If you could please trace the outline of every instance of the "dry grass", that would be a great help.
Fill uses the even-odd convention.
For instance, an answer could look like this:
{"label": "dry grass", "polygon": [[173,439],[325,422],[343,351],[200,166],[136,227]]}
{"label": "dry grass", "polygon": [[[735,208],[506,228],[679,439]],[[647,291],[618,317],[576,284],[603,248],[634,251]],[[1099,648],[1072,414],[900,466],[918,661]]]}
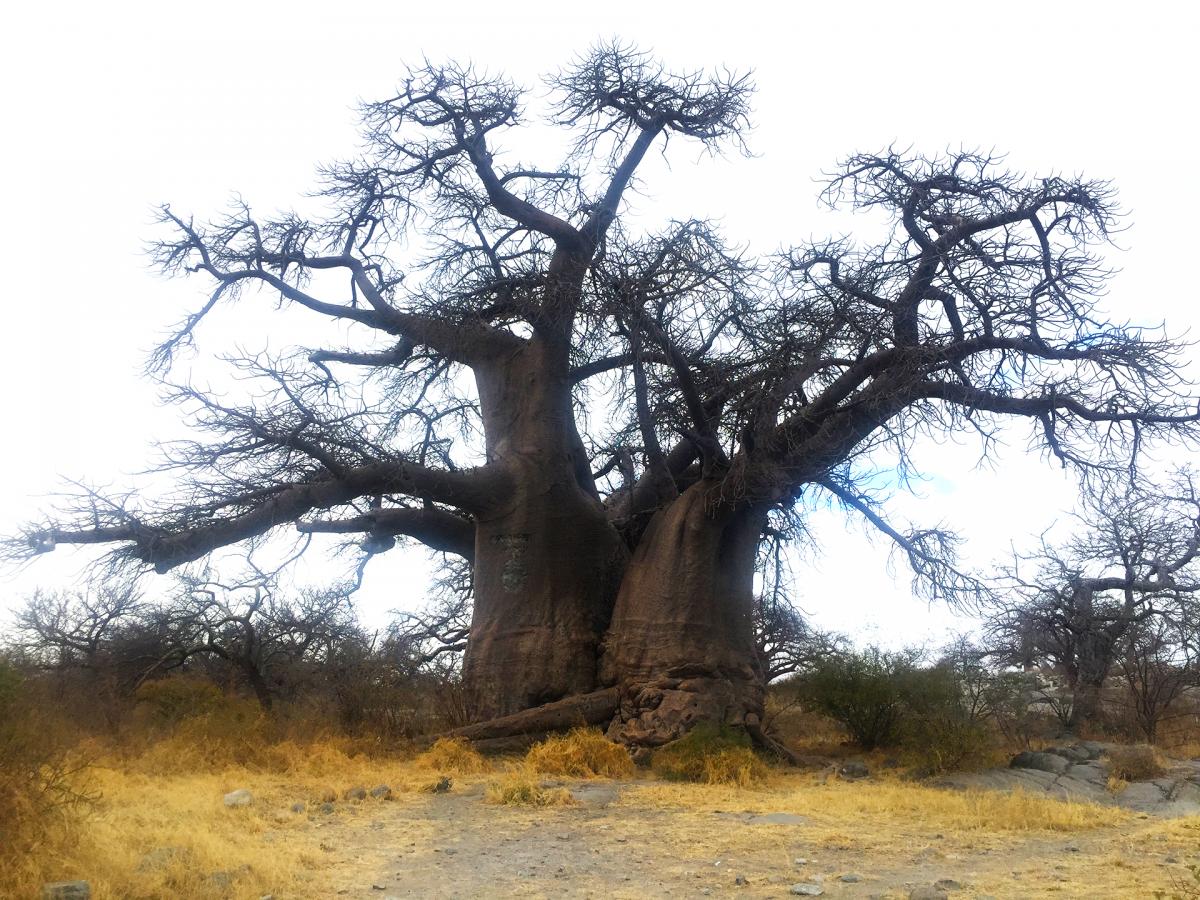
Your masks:
{"label": "dry grass", "polygon": [[564,735],[553,736],[531,748],[526,757],[527,764],[536,772],[583,778],[618,778],[630,776],[634,768],[633,762],[625,748],[607,739],[600,730],[593,728],[577,728]]}
{"label": "dry grass", "polygon": [[574,802],[569,791],[561,787],[543,787],[537,773],[527,765],[512,766],[499,778],[489,782],[486,789],[485,798],[489,804],[511,806],[528,806],[541,807],[570,805]]}
{"label": "dry grass", "polygon": [[[219,741],[193,753],[179,743],[187,738],[180,732],[148,748],[142,755],[108,753],[89,770],[89,783],[100,799],[85,817],[53,823],[34,852],[9,865],[0,860],[0,898],[36,897],[42,882],[82,878],[91,882],[94,900],[165,900],[169,898],[257,898],[265,895],[322,896],[324,857],[312,840],[295,834],[307,824],[307,815],[290,811],[293,804],[313,805],[338,797],[334,815],[344,815],[353,806],[339,800],[348,788],[386,783],[403,792],[417,791],[430,775],[406,760],[354,752],[352,741],[320,740],[303,745],[288,741],[255,748],[250,762],[228,762],[229,754],[240,755],[239,749]],[[238,788],[248,788],[255,797],[252,806],[232,809],[223,806],[222,795]]]}
{"label": "dry grass", "polygon": [[442,773],[465,775],[486,773],[492,770],[490,763],[464,740],[457,738],[439,738],[429,749],[416,758],[416,763],[422,767]]}
{"label": "dry grass", "polygon": [[1148,745],[1131,745],[1133,746],[1111,748],[1106,754],[1110,768],[1110,776],[1127,782],[1148,780],[1160,777],[1168,771],[1167,761],[1155,747]]}
{"label": "dry grass", "polygon": [[[829,824],[872,823],[872,828],[891,822],[918,822],[924,827],[957,832],[1069,832],[1116,826],[1133,821],[1134,816],[1127,811],[1092,804],[1064,802],[1022,792],[964,791],[941,790],[903,781],[823,782],[817,776],[774,776],[766,789],[753,794],[753,807],[764,812],[792,812]],[[626,802],[684,808],[744,808],[748,795],[730,785],[663,785],[648,785],[630,793]]]}
{"label": "dry grass", "polygon": [[729,784],[744,788],[764,782],[769,774],[768,768],[749,746],[749,739],[744,734],[727,729],[702,726],[693,729],[688,734],[655,752],[652,758],[652,770],[668,781],[684,781],[708,784]]}

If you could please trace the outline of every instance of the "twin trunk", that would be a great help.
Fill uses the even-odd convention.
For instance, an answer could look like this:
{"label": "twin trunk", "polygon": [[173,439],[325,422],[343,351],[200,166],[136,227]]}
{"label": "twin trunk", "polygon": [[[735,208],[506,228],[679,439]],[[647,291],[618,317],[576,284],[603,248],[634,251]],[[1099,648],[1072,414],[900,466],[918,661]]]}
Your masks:
{"label": "twin trunk", "polygon": [[609,520],[591,481],[587,456],[575,429],[569,381],[551,346],[536,340],[489,368],[475,369],[490,462],[501,465],[509,478],[504,497],[476,517],[475,606],[463,673],[471,719],[488,720],[603,689],[620,700],[608,733],[629,744],[656,745],[679,736],[701,719],[744,725],[754,731],[762,714],[763,690],[755,674],[751,618],[754,562],[766,511],[717,503],[719,486],[710,480],[696,483],[658,512],[632,552]]}
{"label": "twin trunk", "polygon": [[475,610],[464,670],[472,718],[489,719],[604,688],[615,688],[618,707],[609,727],[610,736],[625,743],[654,746],[679,737],[700,720],[756,727],[762,713],[763,689],[755,674],[751,616],[754,563],[763,518],[760,511],[734,513],[710,509],[711,485],[696,484],[657,515],[629,559],[620,537],[594,501],[565,480],[543,475],[509,514],[478,523]]}

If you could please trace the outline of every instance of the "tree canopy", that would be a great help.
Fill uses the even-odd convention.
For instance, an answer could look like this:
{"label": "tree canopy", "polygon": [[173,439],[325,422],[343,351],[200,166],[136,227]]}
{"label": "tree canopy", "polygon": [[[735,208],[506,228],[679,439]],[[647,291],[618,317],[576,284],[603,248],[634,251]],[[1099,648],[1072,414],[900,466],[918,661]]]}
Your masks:
{"label": "tree canopy", "polygon": [[[887,228],[882,240],[827,239],[758,255],[724,237],[713,218],[684,216],[657,230],[624,215],[646,157],[684,144],[717,153],[744,149],[753,84],[745,73],[668,72],[644,52],[616,43],[598,45],[547,79],[548,100],[468,66],[424,64],[410,71],[392,97],[364,105],[362,153],[320,169],[321,216],[260,218],[243,204],[206,223],[164,206],[152,257],[163,272],[206,283],[206,299],[153,354],[152,367],[197,429],[196,439],[165,448],[178,491],[145,499],[84,493],[73,507],[29,528],[10,548],[22,556],[65,543],[113,543],[122,557],[163,571],[281,528],[364,535],[363,550],[379,553],[405,537],[469,563],[475,603],[464,671],[473,716],[487,719],[606,690],[614,703],[586,706],[618,739],[659,744],[712,717],[755,730],[762,713],[752,623],[754,565],[765,535],[797,530],[798,502],[822,492],[895,540],[931,597],[960,601],[978,597],[982,584],[955,564],[952,534],[892,525],[882,516],[873,465],[908,471],[916,440],[973,430],[989,449],[1003,421],[1026,420],[1032,446],[1084,473],[1125,469],[1148,441],[1195,437],[1196,396],[1180,365],[1182,346],[1156,331],[1109,320],[1099,302],[1109,275],[1102,248],[1118,220],[1114,189],[1103,181],[1010,172],[996,154],[959,151],[932,157],[893,149],[846,157],[830,176],[822,196],[829,205],[868,211]],[[171,365],[219,304],[276,302],[280,313],[322,317],[348,345],[230,355],[227,362],[256,389],[242,402],[171,378]],[[527,103],[566,139],[559,158],[526,162],[504,151],[532,119]]]}

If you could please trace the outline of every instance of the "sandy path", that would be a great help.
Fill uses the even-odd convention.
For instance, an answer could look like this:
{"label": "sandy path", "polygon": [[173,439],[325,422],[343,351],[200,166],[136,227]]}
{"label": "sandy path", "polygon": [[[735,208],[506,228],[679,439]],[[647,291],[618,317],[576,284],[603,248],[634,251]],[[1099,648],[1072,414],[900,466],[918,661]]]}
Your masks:
{"label": "sandy path", "polygon": [[[947,878],[958,883],[948,897],[1152,897],[1154,888],[1169,888],[1200,847],[1200,823],[1166,826],[1149,818],[1128,826],[1061,835],[1053,832],[941,834],[913,819],[858,822],[841,829],[811,822],[804,812],[754,818],[755,794],[744,794],[745,808],[665,808],[640,801],[638,784],[594,784],[569,784],[584,798],[577,806],[532,810],[485,805],[481,785],[445,795],[402,795],[394,802],[368,804],[327,817],[314,816],[311,826],[329,866],[324,871],[338,895],[356,898],[445,897],[787,897],[793,883],[817,883],[828,897],[908,897],[911,890]],[[843,875],[858,875],[857,882],[842,882]]]}

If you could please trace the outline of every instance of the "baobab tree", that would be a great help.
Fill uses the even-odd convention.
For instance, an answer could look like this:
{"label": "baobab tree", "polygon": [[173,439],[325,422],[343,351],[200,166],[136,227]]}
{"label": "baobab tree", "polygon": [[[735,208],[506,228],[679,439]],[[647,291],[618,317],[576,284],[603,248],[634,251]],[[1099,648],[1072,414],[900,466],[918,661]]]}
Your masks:
{"label": "baobab tree", "polygon": [[1072,696],[1066,725],[1074,730],[1099,720],[1101,692],[1118,662],[1161,650],[1161,644],[1139,649],[1130,643],[1174,630],[1196,632],[1200,602],[1200,502],[1190,473],[1182,472],[1165,488],[1143,483],[1132,487],[1104,482],[1086,494],[1073,534],[1059,547],[1043,541],[1039,550],[1019,560],[1009,573],[1010,591],[998,596],[990,625],[995,653],[1011,664],[1048,664],[1062,672]]}
{"label": "baobab tree", "polygon": [[709,220],[685,217],[649,232],[623,214],[647,156],[690,145],[715,153],[743,148],[752,85],[744,74],[671,73],[636,49],[599,45],[549,79],[548,123],[571,137],[564,160],[526,164],[505,154],[503,140],[528,130],[525,94],[509,81],[452,64],[413,69],[393,97],[365,105],[363,155],[322,169],[322,214],[261,219],[241,205],[209,225],[164,207],[155,259],[164,272],[207,281],[211,292],[153,358],[164,373],[213,309],[238,297],[325,319],[354,344],[232,360],[263,387],[243,404],[184,383],[167,391],[212,438],[170,448],[169,465],[185,474],[178,496],[145,500],[84,495],[76,507],[29,528],[17,544],[27,554],[65,543],[114,543],[123,557],[163,571],[287,525],[303,532],[363,533],[367,553],[410,539],[470,563],[475,597],[463,672],[471,715],[479,721],[508,717],[490,732],[536,728],[538,708],[608,724],[610,736],[634,744],[659,745],[707,718],[757,731],[763,705],[751,617],[755,560],[770,519],[788,520],[807,495],[824,491],[898,541],[931,597],[974,597],[981,585],[955,566],[948,534],[891,526],[860,478],[872,460],[906,465],[915,439],[973,429],[988,439],[1003,419],[1027,420],[1036,443],[1064,463],[1083,468],[1124,464],[1135,448],[1159,436],[1192,434],[1196,407],[1169,340],[1105,320],[1095,303],[1107,276],[1096,251],[1114,222],[1114,194],[1104,182],[1007,173],[998,159],[965,151],[936,159],[891,152],[849,157],[830,179],[825,199],[876,213],[891,235],[869,248],[836,239],[757,259],[727,243]]}

